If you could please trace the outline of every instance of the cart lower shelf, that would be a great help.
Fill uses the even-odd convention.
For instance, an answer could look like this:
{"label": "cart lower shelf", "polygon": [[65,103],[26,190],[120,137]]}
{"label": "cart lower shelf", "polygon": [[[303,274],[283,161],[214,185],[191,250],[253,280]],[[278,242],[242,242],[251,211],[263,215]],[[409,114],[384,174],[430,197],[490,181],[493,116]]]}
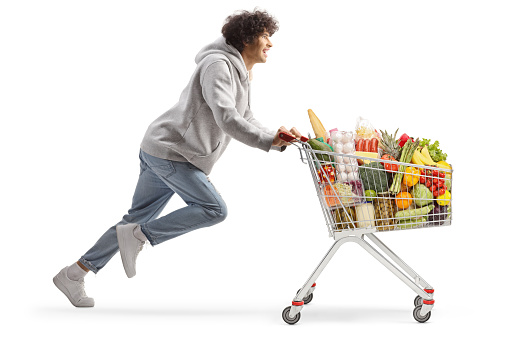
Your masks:
{"label": "cart lower shelf", "polygon": [[[372,233],[363,232],[363,234],[355,234],[341,237],[337,239],[301,289],[297,293],[292,302],[292,305],[287,307],[283,310],[282,316],[284,321],[289,324],[296,324],[300,319],[300,313],[306,303],[311,302],[316,285],[316,281],[321,273],[338,250],[340,246],[348,242],[353,242],[358,244],[374,257],[416,293],[418,294],[414,301],[414,307],[413,315],[415,320],[422,323],[428,321],[431,315],[431,311],[434,305],[434,289],[421,277],[414,271]],[[365,236],[388,257],[394,261],[400,268],[395,265],[369,243],[365,240]]]}

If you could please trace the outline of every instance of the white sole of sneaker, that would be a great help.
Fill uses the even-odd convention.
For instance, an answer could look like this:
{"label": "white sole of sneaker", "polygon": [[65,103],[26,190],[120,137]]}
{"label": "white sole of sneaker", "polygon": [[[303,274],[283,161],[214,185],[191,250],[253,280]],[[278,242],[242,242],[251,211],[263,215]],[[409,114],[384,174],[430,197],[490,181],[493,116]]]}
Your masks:
{"label": "white sole of sneaker", "polygon": [[70,297],[69,291],[67,289],[64,285],[58,278],[56,275],[53,279],[53,281],[56,287],[66,296],[73,306],[78,307],[94,307],[92,306],[80,306],[76,305]]}
{"label": "white sole of sneaker", "polygon": [[116,230],[117,234],[117,238],[119,247],[120,254],[124,270],[128,278],[133,278],[136,274],[136,272],[132,272],[134,271],[129,267],[128,262],[123,254],[124,252],[125,254],[125,249],[127,246],[125,238],[121,233],[123,231],[117,226]]}

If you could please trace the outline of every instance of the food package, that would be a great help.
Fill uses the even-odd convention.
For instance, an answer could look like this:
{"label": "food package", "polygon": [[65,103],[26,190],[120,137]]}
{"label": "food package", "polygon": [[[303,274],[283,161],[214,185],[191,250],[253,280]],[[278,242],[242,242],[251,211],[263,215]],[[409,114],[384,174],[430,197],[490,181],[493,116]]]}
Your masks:
{"label": "food package", "polygon": [[368,119],[365,119],[361,117],[358,117],[356,122],[355,135],[355,141],[357,141],[361,139],[370,139],[375,138],[380,139],[380,135],[379,134],[369,121]]}
{"label": "food package", "polygon": [[319,181],[321,183],[325,183],[332,182],[336,181],[336,172],[334,167],[333,164],[329,163],[322,163],[320,168],[316,170],[318,175]]}
{"label": "food package", "polygon": [[374,208],[372,203],[369,202],[365,202],[360,204],[355,205],[355,208],[357,220],[357,227],[360,228],[370,228],[375,226],[375,213]]}
{"label": "food package", "polygon": [[338,131],[336,128],[331,131],[331,137],[330,141],[332,145],[334,152],[342,155],[335,156],[337,174],[338,178],[341,182],[347,182],[359,180],[357,159],[348,157],[348,155],[355,155],[355,150],[354,133],[352,132]]}
{"label": "food package", "polygon": [[374,199],[374,205],[376,222],[375,223],[379,231],[386,230],[392,230],[396,227],[394,225],[395,223],[394,216],[396,212],[396,208],[395,204],[394,199],[388,192],[380,193]]}
{"label": "food package", "polygon": [[342,183],[338,181],[332,185],[328,184],[325,184],[322,191],[326,202],[329,207],[341,206],[341,204],[346,205],[357,203],[364,201],[364,198],[362,192],[363,187],[358,184],[359,180],[348,183]]}
{"label": "food package", "polygon": [[339,206],[332,210],[332,216],[335,223],[334,228],[339,231],[343,229],[354,229],[357,227],[355,207],[351,206],[347,206],[343,207]]}

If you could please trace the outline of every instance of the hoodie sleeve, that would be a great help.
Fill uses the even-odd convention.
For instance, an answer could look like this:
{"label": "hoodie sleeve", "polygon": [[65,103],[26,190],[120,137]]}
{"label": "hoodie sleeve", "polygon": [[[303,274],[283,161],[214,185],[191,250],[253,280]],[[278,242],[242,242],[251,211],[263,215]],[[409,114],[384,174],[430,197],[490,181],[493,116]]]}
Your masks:
{"label": "hoodie sleeve", "polygon": [[[266,127],[256,119],[254,118],[253,113],[250,109],[250,107],[248,106],[244,117],[246,120],[266,133],[272,136],[273,139],[277,132]],[[286,146],[279,147],[277,146],[271,146],[271,150],[281,151],[281,152],[285,150]]]}
{"label": "hoodie sleeve", "polygon": [[245,113],[244,118],[249,122],[260,129],[264,132],[271,135],[272,135],[273,138],[277,132],[266,127],[255,118],[254,119],[253,113],[250,109],[250,107],[248,106]]}
{"label": "hoodie sleeve", "polygon": [[261,149],[268,152],[271,148],[272,143],[274,136],[267,133],[241,116],[235,106],[235,100],[232,88],[232,81],[228,65],[223,61],[216,61],[207,67],[202,78],[202,93],[205,101],[211,109],[217,124],[224,132],[233,138],[249,146]]}

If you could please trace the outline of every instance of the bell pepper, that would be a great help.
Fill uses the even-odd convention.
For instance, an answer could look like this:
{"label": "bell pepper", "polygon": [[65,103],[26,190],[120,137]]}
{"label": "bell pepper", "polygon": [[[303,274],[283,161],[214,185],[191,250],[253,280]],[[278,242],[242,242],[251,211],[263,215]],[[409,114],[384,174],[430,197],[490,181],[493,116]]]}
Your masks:
{"label": "bell pepper", "polygon": [[404,146],[408,139],[411,139],[413,143],[414,141],[414,139],[410,137],[405,133],[399,138],[400,143],[399,141],[399,146],[402,147]]}
{"label": "bell pepper", "polygon": [[403,178],[403,182],[407,187],[411,187],[418,183],[419,182],[420,176],[420,170],[414,167],[407,167]]}

